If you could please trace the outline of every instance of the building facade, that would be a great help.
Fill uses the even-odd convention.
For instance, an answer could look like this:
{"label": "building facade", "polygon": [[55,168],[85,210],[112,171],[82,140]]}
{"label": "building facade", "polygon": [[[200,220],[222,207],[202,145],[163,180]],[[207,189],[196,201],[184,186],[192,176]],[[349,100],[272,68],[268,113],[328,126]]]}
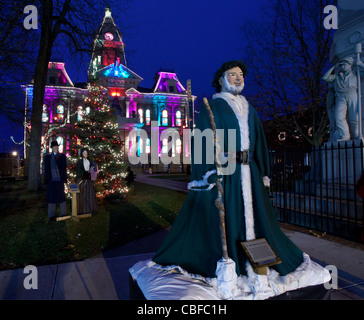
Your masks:
{"label": "building facade", "polygon": [[[94,40],[92,56],[88,69],[88,82],[96,81],[107,89],[111,105],[116,111],[121,140],[125,146],[124,160],[129,161],[131,156],[136,156],[140,163],[131,162],[135,172],[150,170],[154,172],[181,172],[187,170],[190,154],[187,144],[183,150],[183,130],[189,128],[189,107],[195,97],[189,96],[186,90],[179,80],[176,73],[171,70],[161,70],[155,75],[153,88],[144,88],[140,86],[143,78],[128,68],[121,34],[112,17],[110,8],[106,8],[103,20],[99,27]],[[89,93],[85,84],[74,84],[68,75],[63,62],[50,62],[48,68],[47,83],[45,91],[42,120],[43,126],[42,149],[43,154],[47,152],[51,141],[57,140],[61,146],[59,150],[67,155],[71,147],[71,137],[67,134],[69,127],[80,121],[87,112],[84,102]],[[22,86],[25,93],[26,123],[29,123],[32,104],[33,83]],[[181,160],[167,165],[161,161],[163,154],[167,154]],[[29,125],[24,131],[24,140],[29,141]],[[158,162],[152,156],[152,148],[156,148]],[[153,134],[155,138],[158,132],[157,143],[151,144]],[[167,131],[174,133],[167,137],[162,133]],[[28,152],[25,146],[24,156],[26,159]]]}

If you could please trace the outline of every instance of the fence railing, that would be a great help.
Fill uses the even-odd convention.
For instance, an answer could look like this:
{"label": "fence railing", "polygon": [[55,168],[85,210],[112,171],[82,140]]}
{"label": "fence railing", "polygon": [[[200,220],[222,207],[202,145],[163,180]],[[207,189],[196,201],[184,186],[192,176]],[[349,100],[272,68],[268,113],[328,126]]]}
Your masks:
{"label": "fence railing", "polygon": [[351,140],[332,143],[328,143],[323,146],[309,149],[284,147],[270,151],[271,177],[270,195],[279,221],[302,226],[319,231],[347,238],[356,241],[364,243],[364,200],[359,197],[355,188],[356,183],[363,171],[364,166],[363,153],[363,140]]}

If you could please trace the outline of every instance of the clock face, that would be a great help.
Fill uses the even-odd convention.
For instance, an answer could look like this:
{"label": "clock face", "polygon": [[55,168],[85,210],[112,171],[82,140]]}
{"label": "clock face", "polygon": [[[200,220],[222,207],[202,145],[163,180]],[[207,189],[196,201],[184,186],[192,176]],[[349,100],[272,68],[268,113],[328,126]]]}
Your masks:
{"label": "clock face", "polygon": [[110,32],[106,33],[104,37],[105,37],[106,40],[113,40],[114,37],[113,37],[112,33],[108,33]]}

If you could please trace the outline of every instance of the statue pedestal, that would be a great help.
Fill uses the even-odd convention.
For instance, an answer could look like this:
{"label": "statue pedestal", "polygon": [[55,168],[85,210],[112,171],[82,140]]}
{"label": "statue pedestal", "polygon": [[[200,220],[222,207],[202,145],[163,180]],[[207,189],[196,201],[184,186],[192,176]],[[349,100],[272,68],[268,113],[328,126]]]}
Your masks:
{"label": "statue pedestal", "polygon": [[363,153],[364,139],[357,139],[355,140],[351,140],[325,143],[325,147],[320,149],[319,159],[321,159],[321,182],[325,184],[338,185],[350,185],[354,186],[356,182],[362,173],[364,164],[363,159],[364,155]]}
{"label": "statue pedestal", "polygon": [[364,139],[351,140],[334,142],[328,142],[322,147],[318,148],[311,153],[311,170],[306,176],[304,181],[296,181],[296,192],[303,193],[304,191],[312,195],[321,196],[327,198],[345,199],[354,200],[356,196],[355,193],[355,185],[363,171],[364,163]]}
{"label": "statue pedestal", "polygon": [[[324,285],[320,284],[321,285],[316,285],[302,288],[286,292],[280,295],[268,298],[267,300],[330,300],[331,289],[326,289]],[[131,300],[147,300],[143,292],[138,284],[136,280],[135,281],[129,272],[129,291]],[[184,296],[177,296],[171,295],[168,300],[173,300],[177,299],[179,300],[183,300]],[[199,301],[200,296],[196,295],[195,299]],[[161,287],[161,291],[166,290]],[[194,285],[197,286],[196,282]]]}

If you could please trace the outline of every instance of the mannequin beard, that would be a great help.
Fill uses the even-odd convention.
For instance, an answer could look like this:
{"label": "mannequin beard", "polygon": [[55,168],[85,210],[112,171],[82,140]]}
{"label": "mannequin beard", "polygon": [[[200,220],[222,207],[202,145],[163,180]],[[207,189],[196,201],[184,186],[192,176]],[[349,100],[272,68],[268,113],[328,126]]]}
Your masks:
{"label": "mannequin beard", "polygon": [[241,93],[241,92],[244,88],[244,82],[243,84],[239,86],[235,85],[232,85],[227,81],[225,75],[223,78],[225,89],[228,92],[234,95],[237,95]]}

